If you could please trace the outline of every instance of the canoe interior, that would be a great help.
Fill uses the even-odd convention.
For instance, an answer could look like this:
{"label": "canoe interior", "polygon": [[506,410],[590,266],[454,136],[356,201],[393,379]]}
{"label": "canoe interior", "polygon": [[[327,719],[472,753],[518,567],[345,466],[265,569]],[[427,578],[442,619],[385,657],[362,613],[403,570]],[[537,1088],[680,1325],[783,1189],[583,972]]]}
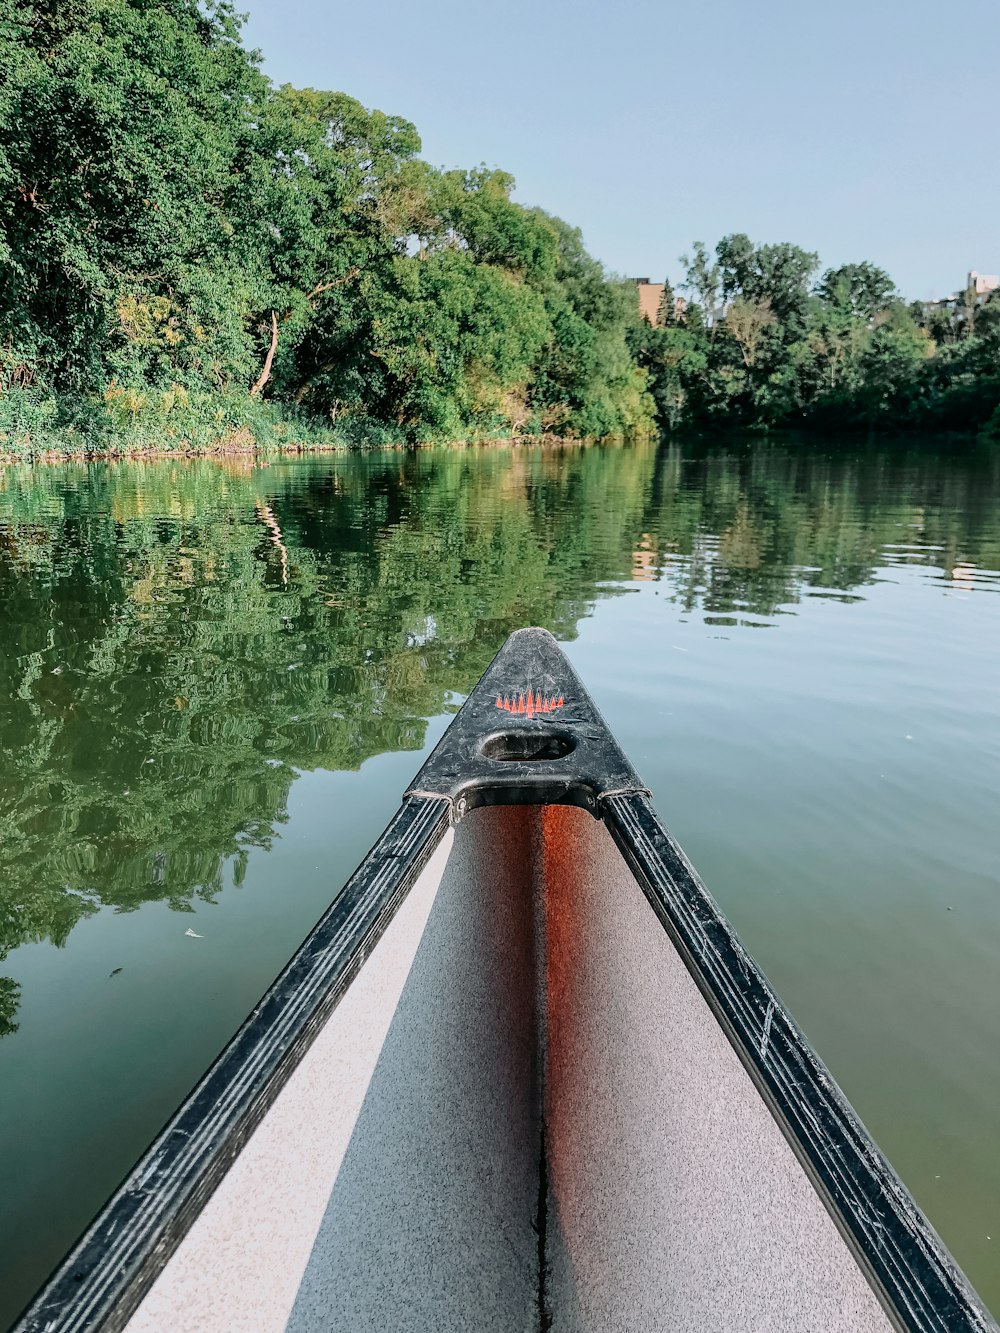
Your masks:
{"label": "canoe interior", "polygon": [[603,824],[573,806],[495,806],[472,810],[439,844],[372,954],[127,1325],[131,1333],[203,1333],[206,1329],[349,1333],[365,1330],[551,1330],[555,1333],[626,1330],[871,1332],[895,1327]]}

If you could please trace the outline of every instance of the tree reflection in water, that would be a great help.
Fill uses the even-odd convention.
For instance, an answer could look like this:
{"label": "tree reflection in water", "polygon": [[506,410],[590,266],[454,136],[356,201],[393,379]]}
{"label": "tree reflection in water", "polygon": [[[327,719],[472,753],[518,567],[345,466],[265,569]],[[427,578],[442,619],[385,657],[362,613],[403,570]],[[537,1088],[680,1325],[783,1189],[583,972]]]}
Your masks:
{"label": "tree reflection in water", "polygon": [[[692,450],[640,446],[434,450],[255,464],[200,461],[10,469],[0,475],[0,594],[4,631],[0,652],[0,959],[28,940],[64,944],[76,922],[106,905],[123,912],[160,899],[180,913],[219,892],[227,873],[238,886],[253,848],[267,849],[287,815],[289,789],[298,769],[355,769],[370,755],[422,747],[428,719],[455,707],[511,629],[537,623],[568,639],[598,599],[640,579],[659,581],[663,592],[712,624],[763,623],[810,591],[853,599],[894,559],[920,559],[947,572],[1000,567],[1000,480],[995,459],[867,448],[861,455],[818,456],[792,446]],[[0,1036],[16,1029],[17,986],[0,978]]]}

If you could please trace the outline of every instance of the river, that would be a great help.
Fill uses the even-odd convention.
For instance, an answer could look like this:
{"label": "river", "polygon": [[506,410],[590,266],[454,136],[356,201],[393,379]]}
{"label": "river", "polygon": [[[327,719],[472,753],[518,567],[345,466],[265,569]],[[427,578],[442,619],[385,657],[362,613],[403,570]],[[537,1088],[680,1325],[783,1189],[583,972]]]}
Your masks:
{"label": "river", "polygon": [[660,812],[882,1147],[995,1313],[1000,1308],[1000,455],[869,443],[830,449],[732,442],[727,445],[429,450],[282,460],[72,464],[0,472],[0,1328],[8,1323],[251,1008],[387,820],[414,770],[510,630],[537,623],[554,631],[653,792]]}

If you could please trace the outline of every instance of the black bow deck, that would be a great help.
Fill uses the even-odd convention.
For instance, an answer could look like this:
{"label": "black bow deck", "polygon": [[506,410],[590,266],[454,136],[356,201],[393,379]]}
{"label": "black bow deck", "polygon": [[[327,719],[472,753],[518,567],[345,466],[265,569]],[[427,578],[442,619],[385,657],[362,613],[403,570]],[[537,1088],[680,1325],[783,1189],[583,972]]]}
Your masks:
{"label": "black bow deck", "polygon": [[608,794],[649,794],[552,635],[534,627],[512,633],[405,794],[409,796],[443,796],[451,801],[457,819],[470,809],[491,804],[574,804],[593,812]]}

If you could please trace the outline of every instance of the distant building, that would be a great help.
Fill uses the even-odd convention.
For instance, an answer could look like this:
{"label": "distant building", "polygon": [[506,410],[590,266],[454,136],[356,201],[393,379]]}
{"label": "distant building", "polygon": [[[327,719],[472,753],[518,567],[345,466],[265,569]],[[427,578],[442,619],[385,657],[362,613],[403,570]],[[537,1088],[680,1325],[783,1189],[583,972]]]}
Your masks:
{"label": "distant building", "polygon": [[996,275],[982,274],[975,270],[970,270],[967,275],[966,283],[962,289],[949,296],[923,302],[924,312],[929,314],[935,311],[951,311],[961,320],[965,319],[970,306],[976,307],[991,299],[993,293],[1000,292],[1000,276]]}
{"label": "distant building", "polygon": [[[657,325],[660,305],[665,285],[664,283],[655,283],[644,277],[634,279],[638,297],[640,314],[652,327]],[[684,297],[674,297],[674,310],[675,318],[680,317],[686,309],[687,302]]]}
{"label": "distant building", "polygon": [[977,295],[985,295],[1000,288],[1000,276],[994,275],[981,274],[973,270],[968,273],[967,288],[974,288]]}
{"label": "distant building", "polygon": [[660,302],[664,288],[665,283],[653,283],[647,278],[637,278],[635,280],[641,316],[652,326],[656,325]]}

